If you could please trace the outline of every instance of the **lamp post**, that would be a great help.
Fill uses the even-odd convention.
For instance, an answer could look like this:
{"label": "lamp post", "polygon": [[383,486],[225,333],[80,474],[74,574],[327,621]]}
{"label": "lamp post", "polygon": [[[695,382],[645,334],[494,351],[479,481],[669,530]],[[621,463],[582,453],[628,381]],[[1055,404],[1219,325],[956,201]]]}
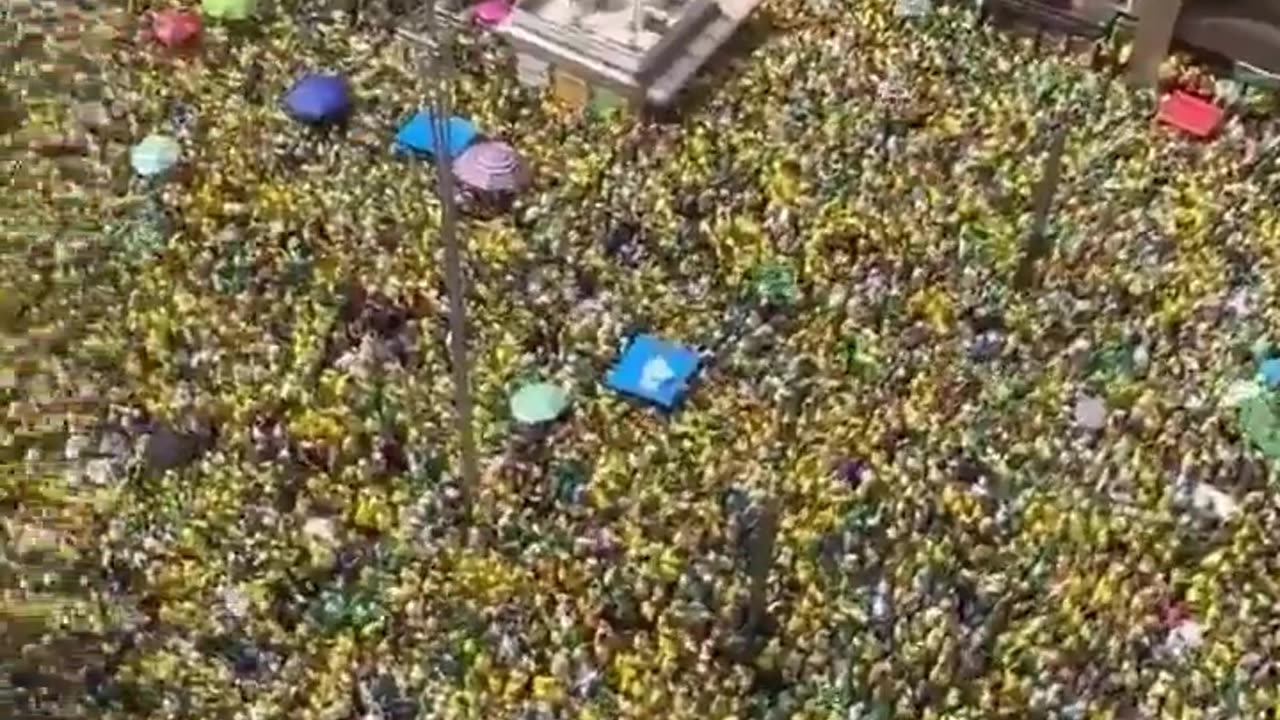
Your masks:
{"label": "lamp post", "polygon": [[445,279],[449,309],[449,348],[454,394],[456,421],[461,457],[461,489],[465,513],[469,514],[471,497],[478,479],[478,461],[474,433],[467,340],[465,285],[461,245],[458,236],[458,212],[449,143],[448,122],[451,112],[450,95],[455,74],[449,27],[443,27],[438,21],[436,0],[427,0],[426,7],[425,29],[432,46],[428,51],[435,53],[433,92],[429,101],[432,117],[438,194],[441,207],[440,239],[443,245]]}

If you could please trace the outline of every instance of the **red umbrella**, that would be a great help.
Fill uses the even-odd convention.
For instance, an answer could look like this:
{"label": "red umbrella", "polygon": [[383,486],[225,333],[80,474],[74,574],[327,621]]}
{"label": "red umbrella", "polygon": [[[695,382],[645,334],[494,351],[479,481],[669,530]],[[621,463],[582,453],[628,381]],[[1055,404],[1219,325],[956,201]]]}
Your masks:
{"label": "red umbrella", "polygon": [[1207,138],[1217,131],[1223,121],[1225,113],[1222,108],[1207,100],[1180,90],[1167,94],[1159,104],[1158,119],[1198,138]]}
{"label": "red umbrella", "polygon": [[190,45],[201,35],[201,22],[199,16],[190,12],[174,9],[167,9],[156,12],[152,19],[152,33],[158,42],[169,48],[178,48]]}
{"label": "red umbrella", "polygon": [[473,145],[460,154],[454,162],[453,168],[455,176],[464,184],[474,189],[487,192],[516,192],[528,184],[529,176],[526,165],[514,148],[505,143],[490,141]]}

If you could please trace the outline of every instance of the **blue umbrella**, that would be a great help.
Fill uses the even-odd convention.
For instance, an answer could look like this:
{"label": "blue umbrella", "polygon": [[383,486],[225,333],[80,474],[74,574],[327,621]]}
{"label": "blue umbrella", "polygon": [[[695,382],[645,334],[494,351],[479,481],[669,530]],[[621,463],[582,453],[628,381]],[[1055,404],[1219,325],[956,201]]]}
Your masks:
{"label": "blue umbrella", "polygon": [[177,164],[180,156],[181,148],[177,141],[170,137],[152,134],[146,137],[140,143],[133,147],[130,153],[130,163],[136,173],[145,177],[153,177],[164,173]]}
{"label": "blue umbrella", "polygon": [[1260,364],[1259,372],[1263,379],[1267,387],[1273,389],[1280,386],[1280,358],[1271,358],[1264,361]]}
{"label": "blue umbrella", "polygon": [[606,386],[625,394],[641,398],[668,410],[674,409],[687,390],[689,382],[697,371],[700,361],[698,353],[689,348],[671,343],[650,335],[640,335],[635,338],[624,352],[617,364],[609,371],[605,381]]}
{"label": "blue umbrella", "polygon": [[[434,116],[429,112],[423,111],[416,114],[400,127],[395,139],[398,146],[433,157],[437,154],[433,124]],[[464,118],[453,116],[446,123],[445,135],[446,145],[450,158],[457,159],[462,153],[477,137],[479,133],[473,124]]]}
{"label": "blue umbrella", "polygon": [[349,87],[345,79],[338,75],[326,74],[309,74],[300,79],[284,98],[284,104],[291,115],[301,121],[309,123],[323,123],[336,121],[346,116],[351,109],[351,99]]}

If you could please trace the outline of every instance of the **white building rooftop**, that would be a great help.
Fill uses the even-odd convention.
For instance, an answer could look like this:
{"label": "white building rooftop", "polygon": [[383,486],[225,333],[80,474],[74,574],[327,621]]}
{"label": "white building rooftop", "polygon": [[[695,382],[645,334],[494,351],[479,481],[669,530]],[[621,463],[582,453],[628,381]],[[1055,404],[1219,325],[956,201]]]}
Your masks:
{"label": "white building rooftop", "polygon": [[671,21],[670,12],[659,11],[652,3],[643,3],[638,8],[628,0],[527,0],[518,4],[521,9],[547,22],[572,27],[630,48],[639,53],[645,52],[659,42],[666,27],[662,24],[665,19],[668,26]]}
{"label": "white building rooftop", "polygon": [[519,0],[499,31],[516,45],[518,53],[537,56],[554,65],[577,68],[607,84],[638,93],[653,105],[668,105],[704,63],[725,43],[761,0]]}

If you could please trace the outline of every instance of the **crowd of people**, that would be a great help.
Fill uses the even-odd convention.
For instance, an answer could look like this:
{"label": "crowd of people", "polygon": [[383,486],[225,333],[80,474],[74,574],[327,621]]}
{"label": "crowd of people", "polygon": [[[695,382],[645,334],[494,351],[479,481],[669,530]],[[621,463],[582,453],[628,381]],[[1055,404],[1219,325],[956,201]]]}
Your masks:
{"label": "crowd of people", "polygon": [[[464,220],[469,350],[482,476],[468,484],[459,472],[434,169],[389,148],[397,126],[424,105],[434,83],[413,46],[378,28],[351,29],[350,17],[266,15],[255,25],[206,26],[199,53],[179,56],[128,34],[97,68],[99,94],[47,115],[51,132],[80,134],[81,154],[25,160],[27,215],[62,229],[30,265],[48,291],[5,294],[6,316],[68,327],[19,373],[49,394],[102,400],[58,448],[30,446],[27,460],[72,462],[48,483],[93,498],[79,530],[41,539],[69,545],[89,567],[91,602],[60,606],[63,632],[92,635],[97,652],[72,700],[106,717],[409,718],[1257,718],[1280,710],[1280,511],[1269,449],[1241,421],[1265,416],[1272,390],[1259,365],[1276,353],[1277,172],[1265,95],[1237,100],[1220,135],[1202,143],[1155,123],[1156,93],[1127,88],[1112,72],[1119,40],[1099,57],[981,24],[972,9],[948,3],[908,21],[889,0],[769,0],[746,32],[758,42],[703,72],[678,118],[655,122],[614,113],[571,112],[517,84],[508,52],[493,37],[460,37],[456,112],[523,153],[534,182],[505,216]],[[699,350],[703,363],[681,406],[663,413],[601,384],[630,338],[645,332]],[[290,120],[278,100],[301,74],[324,71],[349,78],[356,110],[344,125],[318,129]],[[1044,155],[1065,127],[1062,169],[1046,231],[1053,249],[1021,280]],[[572,406],[557,421],[528,427],[510,417],[510,395],[531,380],[563,386]],[[135,176],[128,149],[156,132],[181,142],[179,167],[162,181]],[[1213,79],[1194,66],[1171,65],[1165,79],[1212,89]],[[1250,385],[1248,414],[1230,391]]]}

